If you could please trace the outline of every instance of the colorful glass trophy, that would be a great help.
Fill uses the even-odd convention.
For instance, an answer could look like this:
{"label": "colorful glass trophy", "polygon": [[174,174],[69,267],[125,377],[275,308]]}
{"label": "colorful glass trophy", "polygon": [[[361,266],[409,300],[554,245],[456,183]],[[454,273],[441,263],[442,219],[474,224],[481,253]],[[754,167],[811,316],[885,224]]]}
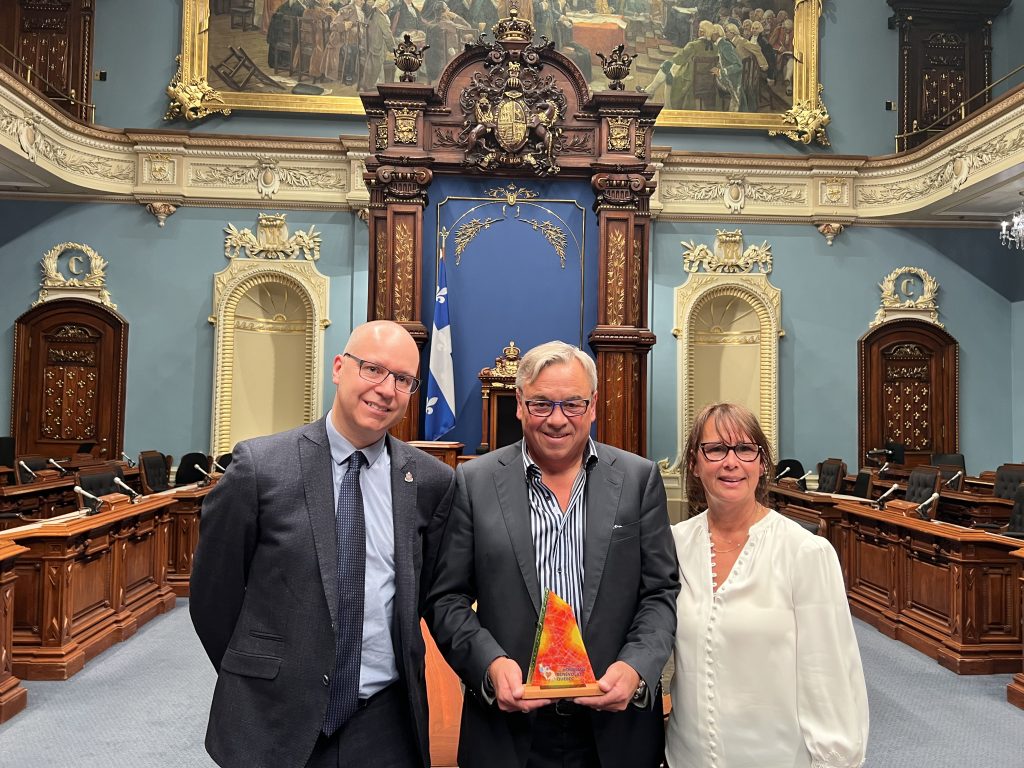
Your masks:
{"label": "colorful glass trophy", "polygon": [[571,606],[552,591],[548,589],[541,610],[528,679],[524,687],[523,699],[558,698],[594,696],[603,694],[598,685]]}

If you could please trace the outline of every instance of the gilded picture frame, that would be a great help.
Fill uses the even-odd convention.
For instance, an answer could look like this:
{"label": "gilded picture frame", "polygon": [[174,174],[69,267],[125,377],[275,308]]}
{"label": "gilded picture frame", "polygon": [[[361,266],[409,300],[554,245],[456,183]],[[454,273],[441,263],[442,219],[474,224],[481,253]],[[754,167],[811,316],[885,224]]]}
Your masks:
{"label": "gilded picture frame", "polygon": [[[595,91],[608,87],[597,53],[609,54],[614,46],[623,42],[626,52],[638,54],[624,87],[652,89],[652,99],[665,104],[657,126],[767,130],[788,135],[796,127],[799,141],[823,140],[827,115],[820,100],[818,75],[820,0],[519,0],[520,15],[530,17],[539,38],[543,34],[580,66]],[[210,111],[240,110],[363,115],[359,91],[372,89],[374,30],[378,49],[387,47],[382,76],[393,80],[392,48],[384,43],[385,25],[400,39],[404,27],[412,28],[420,43],[430,43],[418,82],[435,82],[443,67],[491,21],[507,15],[508,0],[183,0],[182,40],[179,75],[168,90],[174,100],[188,102],[171,92],[192,90]],[[768,48],[780,46],[773,70],[764,69],[770,54],[759,56],[752,48]],[[704,34],[702,21],[726,31],[725,41]],[[314,19],[304,24],[305,40],[299,40],[299,21],[283,23],[283,15]],[[202,117],[204,109],[174,111],[174,103],[167,116]],[[755,22],[767,28],[760,40],[749,40]],[[728,24],[737,22],[741,39],[729,40]],[[737,76],[733,60],[739,57],[743,71]],[[293,52],[281,43],[292,35]],[[427,15],[440,20],[428,25]]]}

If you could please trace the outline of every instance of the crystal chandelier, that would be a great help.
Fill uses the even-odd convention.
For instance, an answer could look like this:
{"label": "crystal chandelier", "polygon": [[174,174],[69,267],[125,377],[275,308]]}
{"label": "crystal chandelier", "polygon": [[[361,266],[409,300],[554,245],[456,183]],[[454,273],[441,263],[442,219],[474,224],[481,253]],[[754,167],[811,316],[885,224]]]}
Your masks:
{"label": "crystal chandelier", "polygon": [[1024,203],[1015,213],[1013,213],[1011,221],[1002,221],[1001,225],[1000,242],[1009,248],[1024,249]]}

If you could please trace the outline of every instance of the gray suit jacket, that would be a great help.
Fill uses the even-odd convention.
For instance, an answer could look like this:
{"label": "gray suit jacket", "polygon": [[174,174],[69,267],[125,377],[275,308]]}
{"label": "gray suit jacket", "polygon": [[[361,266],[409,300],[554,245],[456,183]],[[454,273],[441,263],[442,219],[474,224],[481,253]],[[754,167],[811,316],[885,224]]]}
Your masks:
{"label": "gray suit jacket", "polygon": [[[527,676],[541,601],[530,523],[528,493],[519,442],[459,466],[456,475],[456,488],[427,599],[427,623],[444,656],[466,685],[458,763],[463,768],[521,768],[528,758],[533,715],[503,713],[479,694],[489,662],[504,654],[517,661]],[[656,465],[644,458],[597,443],[598,460],[588,474],[581,633],[596,675],[602,676],[613,661],[622,660],[637,670],[652,692],[657,690],[659,677],[671,651],[676,625],[675,607],[679,586],[677,561],[668,522],[664,487]],[[594,712],[590,715],[603,768],[658,766],[664,748],[661,697],[656,694],[646,710],[631,705],[622,713]]]}
{"label": "gray suit jacket", "polygon": [[[238,443],[227,471],[204,502],[191,582],[190,612],[197,633],[218,673],[206,740],[207,751],[222,766],[281,768],[305,765],[320,731],[328,700],[328,681],[333,667],[338,601],[332,462],[324,418],[294,430]],[[392,633],[399,675],[407,687],[414,728],[419,739],[424,767],[429,765],[427,708],[424,675],[424,646],[419,624],[422,589],[420,572],[429,573],[452,489],[452,470],[434,458],[389,436],[395,539],[396,589]]]}

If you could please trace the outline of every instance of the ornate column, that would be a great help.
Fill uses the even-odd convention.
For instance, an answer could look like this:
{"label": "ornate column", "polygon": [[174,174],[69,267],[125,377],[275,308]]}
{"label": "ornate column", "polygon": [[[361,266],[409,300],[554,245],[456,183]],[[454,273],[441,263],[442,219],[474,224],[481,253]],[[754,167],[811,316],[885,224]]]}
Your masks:
{"label": "ornate column", "polygon": [[[406,327],[422,349],[429,335],[420,317],[422,283],[423,211],[428,203],[427,190],[433,177],[431,166],[435,160],[423,150],[424,114],[429,103],[437,99],[429,86],[412,83],[379,84],[377,97],[364,97],[364,107],[367,111],[371,149],[377,154],[366,162],[367,171],[364,177],[370,196],[368,223],[369,229],[369,278],[368,319],[388,319],[397,321]],[[397,437],[407,441],[419,438],[419,394],[411,398],[405,419],[390,431]]]}
{"label": "ornate column", "polygon": [[646,404],[647,356],[656,339],[647,326],[650,219],[649,201],[654,191],[653,172],[647,165],[652,127],[661,105],[646,106],[646,93],[605,92],[596,94],[592,101],[600,116],[601,125],[598,135],[599,158],[592,165],[592,180],[599,231],[599,288],[598,323],[588,338],[596,355],[599,380],[602,384],[597,432],[599,440],[645,456],[646,452]]}

